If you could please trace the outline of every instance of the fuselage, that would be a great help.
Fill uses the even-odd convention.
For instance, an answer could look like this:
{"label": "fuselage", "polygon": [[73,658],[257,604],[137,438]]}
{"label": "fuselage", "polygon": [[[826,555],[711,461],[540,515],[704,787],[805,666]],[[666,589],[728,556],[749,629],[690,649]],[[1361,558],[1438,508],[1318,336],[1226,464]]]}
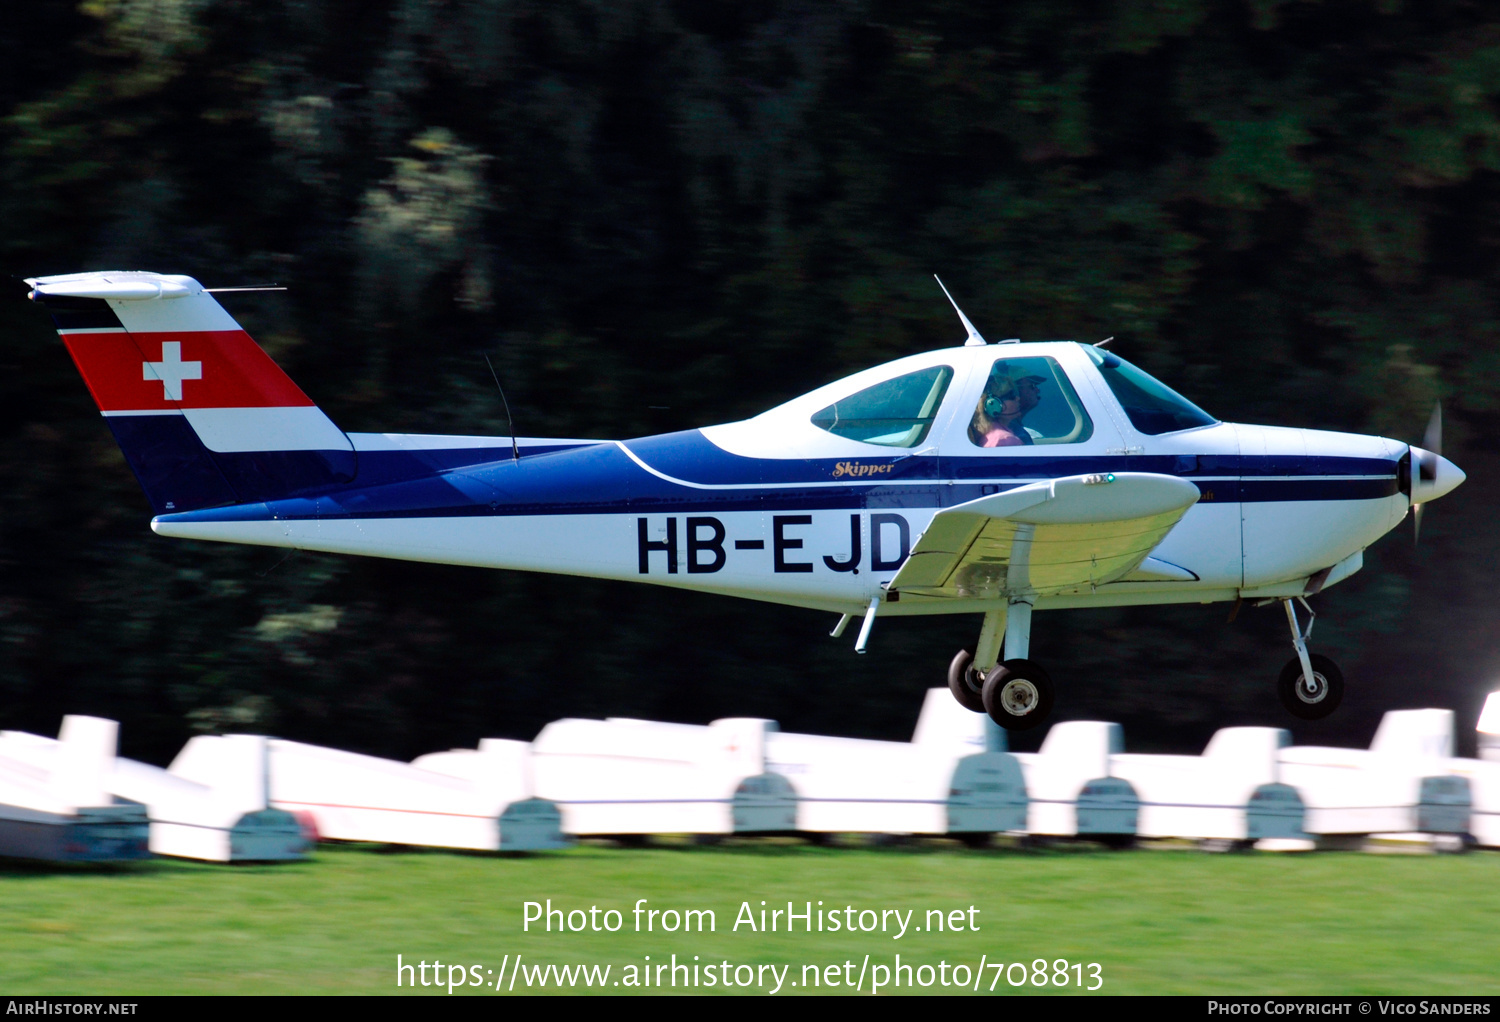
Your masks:
{"label": "fuselage", "polygon": [[[1039,596],[1037,609],[1301,595],[1338,581],[1359,568],[1361,551],[1401,521],[1411,507],[1411,447],[1376,436],[1216,422],[1169,430],[1122,403],[1097,354],[1074,342],[964,346],[912,356],[837,381],[753,418],[729,424],[625,441],[521,441],[517,459],[508,439],[351,433],[358,468],[348,482],[283,499],[157,516],[152,527],[162,535],[654,583],[855,614],[881,593],[937,511],[1027,483],[1083,473],[1150,472],[1190,479],[1201,495],[1139,570],[1107,585]],[[893,381],[934,378],[942,384],[910,433],[863,439],[840,433],[836,408]],[[1042,428],[1021,433],[1022,416],[1008,445],[981,446],[1006,432],[975,414],[995,384],[997,358],[1018,366],[1050,366],[1052,393],[1071,391],[1031,413]],[[881,615],[979,612],[993,602],[904,595],[887,601]],[[1078,426],[1047,425],[1045,416],[1075,416]],[[1457,469],[1442,461],[1447,490]]]}

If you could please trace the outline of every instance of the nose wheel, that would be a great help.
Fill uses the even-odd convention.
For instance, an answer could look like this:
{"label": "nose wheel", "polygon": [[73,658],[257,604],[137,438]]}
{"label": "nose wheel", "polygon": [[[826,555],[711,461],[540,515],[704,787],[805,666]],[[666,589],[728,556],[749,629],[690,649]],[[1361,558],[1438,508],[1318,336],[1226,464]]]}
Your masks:
{"label": "nose wheel", "polygon": [[1316,616],[1304,598],[1296,599],[1308,613],[1309,619],[1305,631],[1300,627],[1292,599],[1283,600],[1297,654],[1282,668],[1277,685],[1278,695],[1285,709],[1294,716],[1304,720],[1319,720],[1330,716],[1340,705],[1344,691],[1344,680],[1341,670],[1329,657],[1307,651],[1307,643]]}
{"label": "nose wheel", "polygon": [[1284,708],[1294,716],[1306,720],[1324,719],[1337,709],[1343,697],[1344,683],[1342,672],[1332,660],[1319,654],[1309,654],[1310,675],[1304,670],[1300,657],[1294,657],[1283,667],[1278,680],[1277,691]]}

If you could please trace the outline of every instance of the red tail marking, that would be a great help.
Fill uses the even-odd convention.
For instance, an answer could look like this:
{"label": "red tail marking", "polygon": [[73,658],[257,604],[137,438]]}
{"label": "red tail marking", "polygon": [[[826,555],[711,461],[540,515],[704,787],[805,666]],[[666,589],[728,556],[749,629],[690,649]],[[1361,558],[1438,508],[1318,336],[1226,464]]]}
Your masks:
{"label": "red tail marking", "polygon": [[[101,411],[169,410],[191,408],[307,407],[314,404],[244,331],[148,333],[68,333],[61,336]],[[143,376],[143,364],[163,361],[162,342],[180,343],[180,359],[184,362],[201,361],[201,377],[182,380],[182,401],[167,400],[162,380]]]}

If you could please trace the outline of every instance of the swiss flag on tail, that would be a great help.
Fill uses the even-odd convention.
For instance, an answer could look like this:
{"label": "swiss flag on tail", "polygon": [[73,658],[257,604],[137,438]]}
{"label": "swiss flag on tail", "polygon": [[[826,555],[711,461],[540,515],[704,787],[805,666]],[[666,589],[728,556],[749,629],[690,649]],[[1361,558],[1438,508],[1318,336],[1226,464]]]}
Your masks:
{"label": "swiss flag on tail", "polygon": [[120,329],[104,332],[63,330],[61,336],[102,412],[139,412],[207,408],[313,407],[313,403],[243,330],[133,333]]}

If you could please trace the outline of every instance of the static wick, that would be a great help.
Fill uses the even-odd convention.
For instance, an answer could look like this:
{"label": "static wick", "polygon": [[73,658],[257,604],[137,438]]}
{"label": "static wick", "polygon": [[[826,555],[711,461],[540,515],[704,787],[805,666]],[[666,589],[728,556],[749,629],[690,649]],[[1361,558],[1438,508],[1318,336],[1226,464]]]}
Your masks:
{"label": "static wick", "polygon": [[510,410],[497,374],[487,352],[484,357],[502,399],[502,403],[506,412],[508,428],[512,442],[514,463],[519,463],[519,454],[516,436]]}

